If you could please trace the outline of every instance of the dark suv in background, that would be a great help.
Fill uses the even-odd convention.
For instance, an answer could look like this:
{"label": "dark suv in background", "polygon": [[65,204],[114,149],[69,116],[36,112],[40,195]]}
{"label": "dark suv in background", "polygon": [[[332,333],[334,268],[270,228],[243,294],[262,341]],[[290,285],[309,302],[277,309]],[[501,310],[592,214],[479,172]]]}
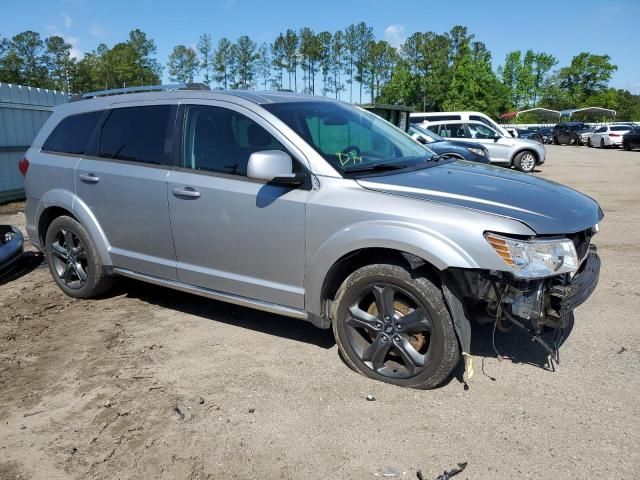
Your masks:
{"label": "dark suv in background", "polygon": [[589,137],[594,133],[595,129],[588,125],[582,122],[564,122],[556,125],[553,129],[552,135],[554,144],[557,145],[561,144],[576,145],[581,145],[586,144]]}

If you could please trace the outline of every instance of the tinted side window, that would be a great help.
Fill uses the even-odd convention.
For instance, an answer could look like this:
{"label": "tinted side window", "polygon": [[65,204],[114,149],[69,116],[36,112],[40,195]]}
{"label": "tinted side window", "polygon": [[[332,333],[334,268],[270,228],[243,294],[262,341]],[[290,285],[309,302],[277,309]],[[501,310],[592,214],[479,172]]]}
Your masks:
{"label": "tinted side window", "polygon": [[444,137],[451,138],[465,138],[465,128],[463,124],[445,124],[440,126],[440,130],[439,134]]}
{"label": "tinted side window", "polygon": [[72,154],[84,154],[90,139],[103,113],[102,111],[96,111],[66,117],[57,125],[44,143],[42,149],[44,151],[65,153]]}
{"label": "tinted side window", "polygon": [[468,124],[469,133],[470,138],[485,139],[492,138],[497,134],[493,130],[483,125],[477,124]]}
{"label": "tinted side window", "polygon": [[192,106],[187,109],[187,116],[185,132],[184,167],[188,168],[246,176],[249,157],[254,152],[266,150],[281,150],[286,152],[286,148],[261,126],[251,119],[237,112],[225,108],[208,106]]}
{"label": "tinted side window", "polygon": [[172,132],[175,107],[168,105],[153,105],[155,106],[132,107],[120,108],[112,110],[101,130],[98,153],[99,157],[155,164],[171,164],[172,142]]}

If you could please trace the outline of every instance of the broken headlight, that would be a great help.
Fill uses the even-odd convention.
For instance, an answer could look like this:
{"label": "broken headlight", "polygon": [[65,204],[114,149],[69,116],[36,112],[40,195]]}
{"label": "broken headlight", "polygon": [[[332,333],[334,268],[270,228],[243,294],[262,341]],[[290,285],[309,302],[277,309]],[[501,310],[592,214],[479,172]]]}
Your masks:
{"label": "broken headlight", "polygon": [[516,277],[525,278],[541,278],[575,271],[579,265],[579,261],[575,247],[572,241],[567,238],[522,240],[503,236],[491,233],[487,233],[485,237],[489,243],[506,264],[513,268],[513,273]]}

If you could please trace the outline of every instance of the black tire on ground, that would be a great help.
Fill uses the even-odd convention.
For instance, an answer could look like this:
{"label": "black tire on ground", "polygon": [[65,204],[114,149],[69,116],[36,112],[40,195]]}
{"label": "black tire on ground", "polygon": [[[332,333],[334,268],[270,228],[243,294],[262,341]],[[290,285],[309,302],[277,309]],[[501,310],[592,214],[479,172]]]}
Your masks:
{"label": "black tire on ground", "polygon": [[333,306],[333,332],[343,360],[352,369],[370,378],[405,387],[425,389],[434,388],[447,379],[460,359],[459,346],[450,314],[445,304],[442,291],[427,278],[418,274],[414,275],[398,264],[373,264],[361,268],[350,275],[339,288]]}
{"label": "black tire on ground", "polygon": [[553,143],[554,145],[558,145],[560,144],[558,138],[554,136],[553,139]]}
{"label": "black tire on ground", "polygon": [[591,140],[591,138],[588,138],[587,142],[587,146],[589,147],[593,147]]}
{"label": "black tire on ground", "polygon": [[606,146],[603,138],[602,140],[601,138],[600,143],[600,148],[604,149],[605,147],[606,149]]}
{"label": "black tire on ground", "polygon": [[630,149],[630,148],[628,143],[623,141],[623,148],[625,151],[629,151]]}
{"label": "black tire on ground", "polygon": [[45,253],[50,271],[55,281],[64,293],[75,298],[89,298],[98,296],[108,290],[112,282],[112,278],[106,274],[94,244],[84,227],[73,218],[66,216],[60,216],[51,223],[46,233],[45,242]]}
{"label": "black tire on ground", "polygon": [[534,171],[536,164],[536,157],[534,153],[530,151],[523,151],[516,155],[513,161],[514,166],[519,170],[526,173],[530,173]]}

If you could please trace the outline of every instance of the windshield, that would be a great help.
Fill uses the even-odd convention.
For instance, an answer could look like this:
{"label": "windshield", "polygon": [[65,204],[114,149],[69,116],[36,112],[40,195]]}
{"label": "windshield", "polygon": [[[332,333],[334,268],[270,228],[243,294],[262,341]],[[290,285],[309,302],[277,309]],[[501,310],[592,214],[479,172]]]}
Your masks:
{"label": "windshield", "polygon": [[262,105],[263,107],[281,120],[291,128],[340,172],[347,173],[351,170],[360,171],[369,167],[384,165],[389,166],[413,166],[424,162],[431,157],[432,153],[413,140],[403,132],[377,116],[349,105],[336,102],[312,101],[308,102],[286,102]]}

